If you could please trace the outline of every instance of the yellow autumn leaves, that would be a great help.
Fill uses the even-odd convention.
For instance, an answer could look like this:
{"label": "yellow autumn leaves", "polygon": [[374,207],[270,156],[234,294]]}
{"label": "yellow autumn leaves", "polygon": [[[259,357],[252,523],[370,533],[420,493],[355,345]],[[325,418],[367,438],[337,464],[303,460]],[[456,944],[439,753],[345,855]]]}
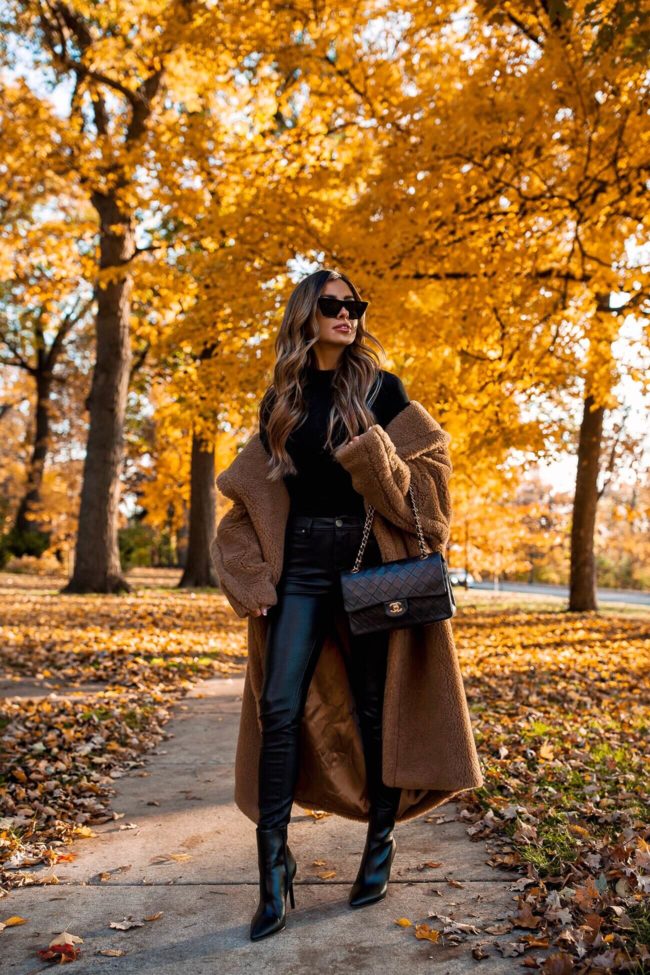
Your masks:
{"label": "yellow autumn leaves", "polygon": [[394,922],[401,927],[414,927],[414,934],[417,939],[425,939],[435,943],[439,942],[440,932],[432,927],[426,922],[421,922],[414,925],[408,918],[402,917]]}

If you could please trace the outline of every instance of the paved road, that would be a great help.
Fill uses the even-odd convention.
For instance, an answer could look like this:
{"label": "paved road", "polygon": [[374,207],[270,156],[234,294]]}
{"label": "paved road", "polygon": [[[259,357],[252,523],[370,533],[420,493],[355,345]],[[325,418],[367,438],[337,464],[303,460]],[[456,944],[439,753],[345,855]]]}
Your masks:
{"label": "paved road", "polygon": [[[496,590],[493,581],[475,582],[470,588],[470,592],[473,589],[505,592],[520,592],[528,594],[558,596],[568,599],[568,587],[564,586],[545,584],[533,584],[510,582],[499,582]],[[637,604],[650,606],[650,592],[633,590],[598,588],[597,593],[598,604],[611,602]]]}
{"label": "paved road", "polygon": [[[97,837],[75,842],[76,860],[37,872],[43,878],[56,875],[60,884],[22,887],[3,899],[1,919],[20,914],[28,922],[2,931],[3,973],[29,975],[47,969],[35,953],[63,930],[84,938],[81,956],[73,965],[74,974],[178,975],[180,965],[193,975],[238,975],[254,971],[260,975],[349,975],[350,971],[380,975],[404,971],[445,975],[473,972],[477,963],[470,952],[482,943],[487,956],[480,963],[482,975],[518,972],[523,958],[500,953],[529,933],[508,923],[519,895],[512,885],[519,875],[491,868],[485,843],[471,841],[454,803],[448,803],[429,814],[396,827],[397,848],[388,895],[380,902],[354,911],[346,902],[365,840],[365,825],[331,815],[318,820],[294,804],[288,835],[299,865],[294,888],[297,908],[289,911],[286,930],[254,944],[247,933],[259,897],[254,825],[233,804],[233,762],[243,679],[204,680],[179,704],[167,728],[171,736],[150,753],[145,767],[116,780],[115,820],[95,827]],[[400,917],[443,927],[428,915],[429,910],[477,928],[458,944],[447,939],[436,945],[393,923]],[[144,924],[127,930],[111,929],[110,924],[129,917]],[[321,881],[317,873],[334,869],[334,878]],[[536,949],[526,953],[542,960],[547,953]],[[440,867],[421,867],[427,861],[441,861]]]}

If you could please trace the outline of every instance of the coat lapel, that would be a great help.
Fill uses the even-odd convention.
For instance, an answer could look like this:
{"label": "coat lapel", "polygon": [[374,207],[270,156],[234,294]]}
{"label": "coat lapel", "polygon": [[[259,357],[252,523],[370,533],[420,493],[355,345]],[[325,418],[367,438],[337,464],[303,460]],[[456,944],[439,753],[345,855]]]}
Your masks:
{"label": "coat lapel", "polygon": [[[227,469],[217,477],[216,482],[221,493],[234,500],[241,500],[248,507],[264,511],[277,522],[281,521],[280,514],[286,519],[289,508],[288,492],[283,480],[271,481],[266,478],[268,456],[258,433],[254,433]],[[418,401],[411,400],[409,404],[388,423],[385,430],[395,445],[396,451],[403,460],[409,460],[428,450],[444,445],[450,439],[439,424]]]}

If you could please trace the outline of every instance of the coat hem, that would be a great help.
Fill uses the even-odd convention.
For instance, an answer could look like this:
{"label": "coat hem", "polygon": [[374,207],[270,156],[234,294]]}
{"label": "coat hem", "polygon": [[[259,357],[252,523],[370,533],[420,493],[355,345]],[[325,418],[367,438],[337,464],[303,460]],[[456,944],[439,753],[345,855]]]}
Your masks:
{"label": "coat hem", "polygon": [[[450,791],[434,789],[428,790],[442,793],[436,800],[430,801],[426,808],[420,809],[410,809],[396,819],[396,824],[423,816],[447,802],[454,801],[456,797],[465,792],[478,787],[476,786],[465,786]],[[334,815],[352,821],[368,823],[369,819],[369,811],[364,814],[355,815],[349,812],[333,806],[326,808],[321,804],[295,798],[293,803],[306,812],[313,810],[321,810],[329,815]],[[256,824],[259,820],[259,816],[252,813],[250,807],[246,805],[235,795],[235,805],[250,821]]]}

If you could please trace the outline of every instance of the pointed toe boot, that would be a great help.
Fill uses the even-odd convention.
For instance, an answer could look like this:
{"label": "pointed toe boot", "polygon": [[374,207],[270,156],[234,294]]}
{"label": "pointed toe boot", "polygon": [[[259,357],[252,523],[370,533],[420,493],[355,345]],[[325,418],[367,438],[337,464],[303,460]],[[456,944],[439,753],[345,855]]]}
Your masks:
{"label": "pointed toe boot", "polygon": [[287,844],[287,825],[280,827],[256,830],[260,879],[259,883],[260,897],[258,907],[251,921],[250,932],[250,940],[258,940],[283,929],[286,924],[286,898],[289,893],[292,908],[295,908],[293,881],[297,867],[296,861]]}
{"label": "pointed toe boot", "polygon": [[349,896],[349,904],[353,907],[360,907],[377,901],[386,896],[392,862],[396,851],[396,842],[392,832],[396,821],[394,811],[377,811],[371,811],[366,841],[359,870]]}

